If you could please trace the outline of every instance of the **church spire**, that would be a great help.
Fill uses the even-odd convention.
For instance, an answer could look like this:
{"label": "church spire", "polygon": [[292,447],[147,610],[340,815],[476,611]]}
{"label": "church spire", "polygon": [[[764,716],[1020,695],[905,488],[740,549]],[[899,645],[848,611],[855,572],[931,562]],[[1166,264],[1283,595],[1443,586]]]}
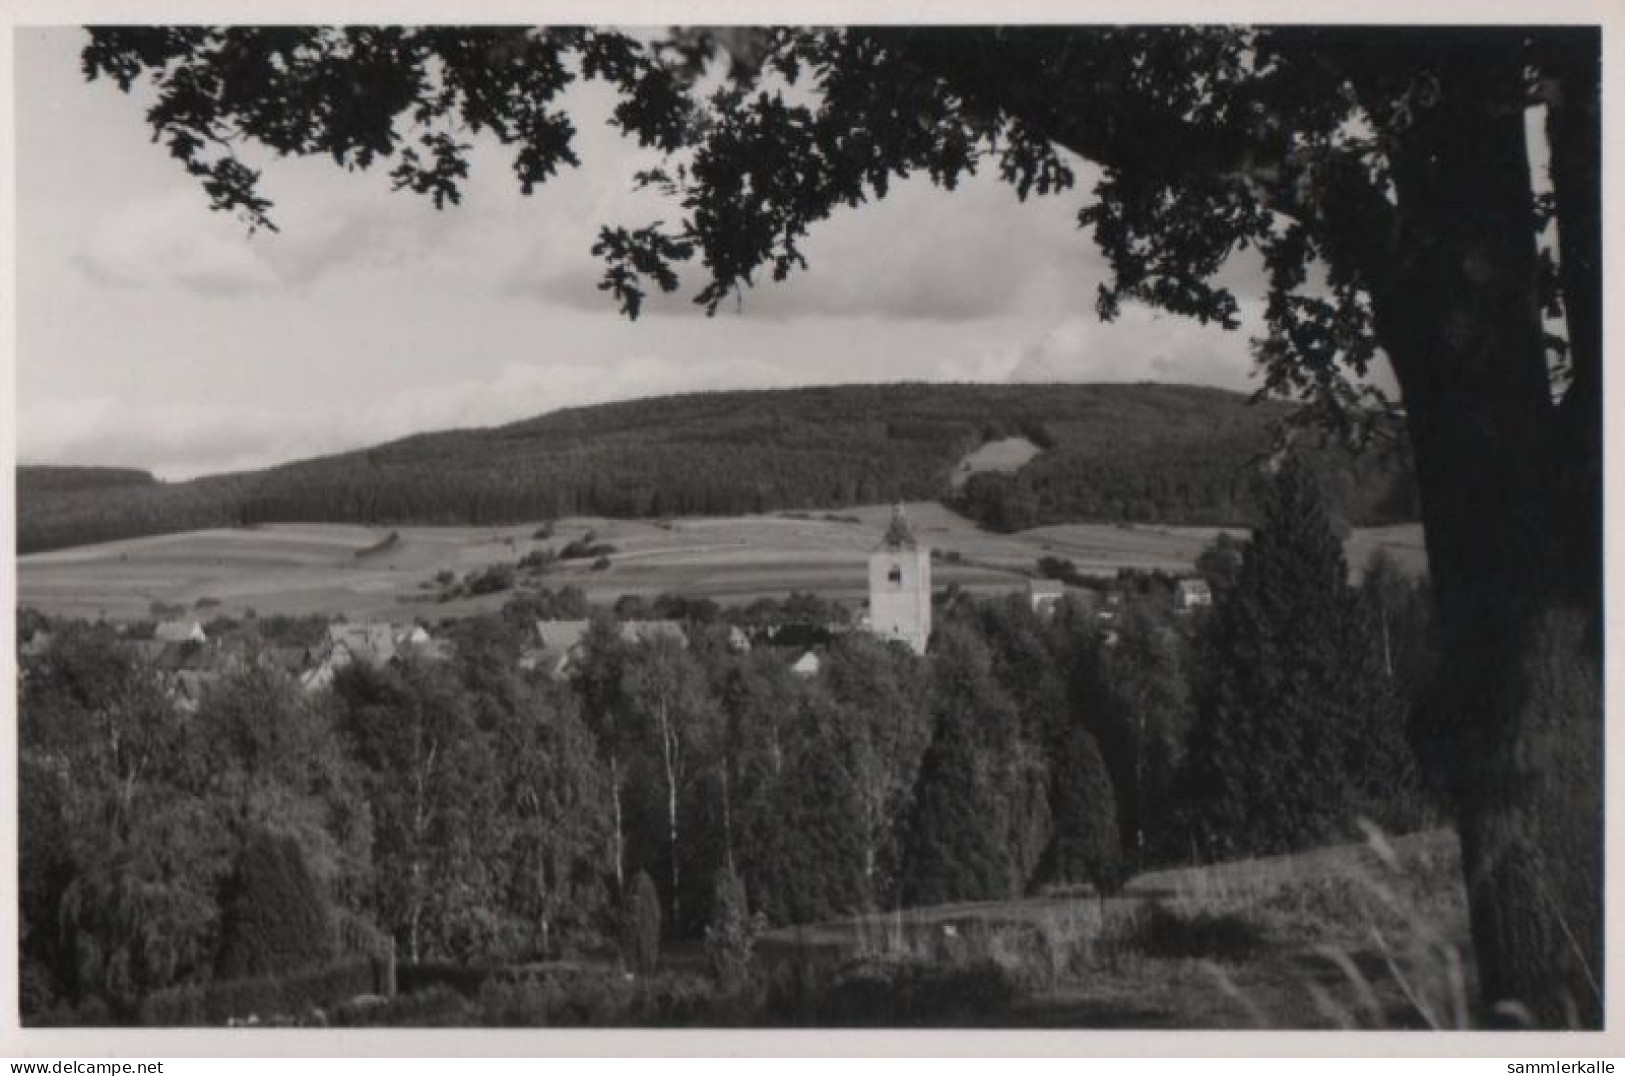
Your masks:
{"label": "church spire", "polygon": [[916,549],[917,542],[908,525],[902,503],[894,503],[892,518],[883,538],[882,547],[889,549]]}

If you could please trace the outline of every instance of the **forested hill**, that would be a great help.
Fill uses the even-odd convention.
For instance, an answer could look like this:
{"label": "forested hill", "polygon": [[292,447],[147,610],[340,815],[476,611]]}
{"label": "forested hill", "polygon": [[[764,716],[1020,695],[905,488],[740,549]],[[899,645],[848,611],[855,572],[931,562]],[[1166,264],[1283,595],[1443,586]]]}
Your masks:
{"label": "forested hill", "polygon": [[[1046,450],[1014,476],[976,475],[956,498],[955,506],[992,526],[1008,528],[1048,522],[1128,519],[1174,523],[1239,523],[1250,518],[1252,462],[1270,447],[1270,428],[1289,408],[1217,389],[1161,385],[897,385],[691,394],[569,409],[500,427],[421,434],[376,447],[249,472],[170,483],[68,480],[65,473],[113,475],[110,469],[19,468],[18,549],[27,552],[160,532],[264,522],[503,523],[579,514],[625,517],[730,514],[946,497],[957,461],[984,441],[1025,434]],[[1386,522],[1413,517],[1408,471],[1395,461],[1318,451],[1316,465],[1336,509],[1352,523]]]}
{"label": "forested hill", "polygon": [[158,482],[151,473],[143,470],[110,467],[33,465],[19,467],[17,472],[19,496],[38,497],[47,495],[136,486],[153,487]]}

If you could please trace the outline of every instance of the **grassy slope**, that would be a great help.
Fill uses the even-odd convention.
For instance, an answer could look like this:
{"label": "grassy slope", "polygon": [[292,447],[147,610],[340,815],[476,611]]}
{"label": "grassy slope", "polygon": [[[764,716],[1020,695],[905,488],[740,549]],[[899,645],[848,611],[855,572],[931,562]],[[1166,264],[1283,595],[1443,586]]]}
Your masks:
{"label": "grassy slope", "polygon": [[809,950],[837,960],[858,955],[881,961],[911,956],[946,964],[998,963],[1018,982],[1022,994],[1012,1009],[989,1015],[985,1026],[1190,1029],[1203,1028],[1325,1029],[1467,1027],[1474,993],[1467,919],[1456,837],[1446,830],[1268,858],[1161,871],[1138,877],[1118,896],[1066,895],[924,908],[770,932],[760,944],[765,957],[784,961]]}

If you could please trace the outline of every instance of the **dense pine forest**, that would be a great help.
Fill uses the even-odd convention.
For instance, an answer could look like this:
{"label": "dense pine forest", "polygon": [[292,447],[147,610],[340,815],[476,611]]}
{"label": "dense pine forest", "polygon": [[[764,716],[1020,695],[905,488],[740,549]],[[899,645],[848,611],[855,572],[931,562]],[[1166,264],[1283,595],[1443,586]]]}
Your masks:
{"label": "dense pine forest", "polygon": [[[690,394],[563,410],[506,426],[422,434],[376,447],[249,472],[157,484],[141,472],[94,468],[19,468],[18,543],[22,553],[194,528],[281,522],[461,524],[503,523],[580,514],[630,518],[743,513],[941,498],[990,528],[1015,529],[1046,523],[1127,520],[1198,524],[1245,524],[1255,519],[1250,466],[1271,449],[1274,430],[1292,414],[1289,406],[1214,389],[1163,385],[897,385]],[[1388,455],[1313,452],[1313,466],[1337,515],[1352,523],[1380,523],[1415,518],[1409,464]],[[952,491],[953,469],[979,443],[1024,435],[1045,450],[1016,475],[979,474]]]}

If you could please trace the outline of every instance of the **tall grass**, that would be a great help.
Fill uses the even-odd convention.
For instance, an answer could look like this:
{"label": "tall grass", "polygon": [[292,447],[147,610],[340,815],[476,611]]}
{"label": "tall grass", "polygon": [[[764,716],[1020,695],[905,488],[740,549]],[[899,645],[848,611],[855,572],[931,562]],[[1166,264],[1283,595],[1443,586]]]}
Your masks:
{"label": "tall grass", "polygon": [[[1465,955],[1467,913],[1458,852],[1453,842],[1433,836],[1396,843],[1374,825],[1361,820],[1365,841],[1355,850],[1202,868],[1177,875],[1182,884],[1166,902],[1149,905],[1138,928],[1141,945],[1155,956],[1159,949],[1209,962],[1208,974],[1248,1021],[1268,1026],[1303,1026],[1306,1013],[1289,1007],[1273,1018],[1257,987],[1251,995],[1222,964],[1274,965],[1253,978],[1273,983],[1286,997],[1308,998],[1316,1025],[1347,1029],[1392,1028],[1467,1029],[1475,1024],[1471,967]],[[1260,960],[1249,959],[1266,946],[1270,953]]]}
{"label": "tall grass", "polygon": [[1146,877],[1119,898],[1087,897],[895,913],[844,923],[859,958],[877,963],[929,963],[939,967],[996,969],[1029,999],[1053,996],[1131,998],[1161,1007],[1170,1025],[1359,1028],[1464,1028],[1474,1025],[1473,975],[1466,951],[1466,905],[1456,842],[1446,833],[1394,840],[1367,824],[1363,844],[1293,856],[1204,866]]}

